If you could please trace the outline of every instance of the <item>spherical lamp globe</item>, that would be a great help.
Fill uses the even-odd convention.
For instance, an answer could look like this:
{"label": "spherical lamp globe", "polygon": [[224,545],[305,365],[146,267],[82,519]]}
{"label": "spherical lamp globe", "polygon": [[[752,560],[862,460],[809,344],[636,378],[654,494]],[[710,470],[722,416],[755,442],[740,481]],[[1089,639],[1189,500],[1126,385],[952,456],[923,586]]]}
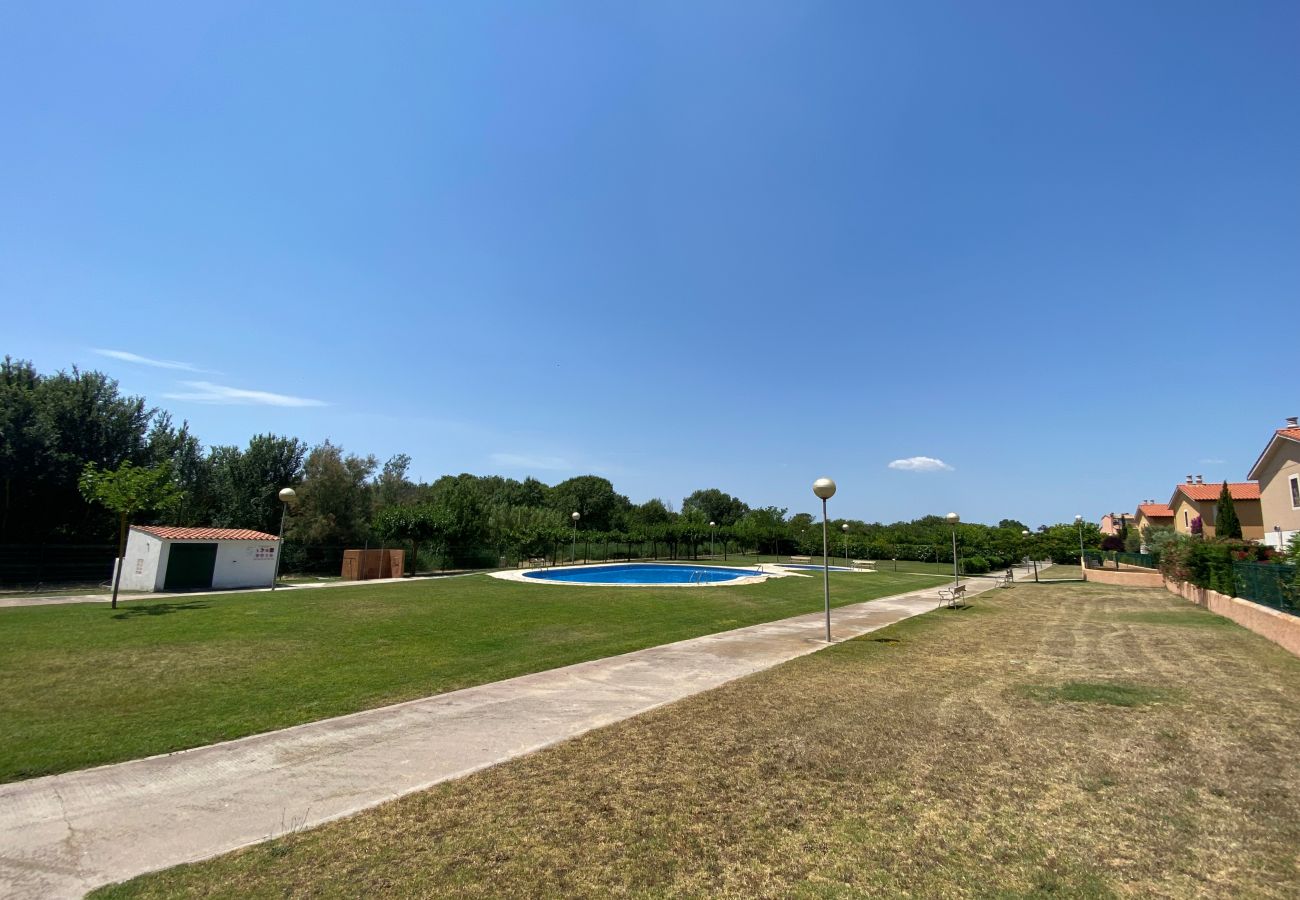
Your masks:
{"label": "spherical lamp globe", "polygon": [[284,503],[288,504],[293,503],[296,499],[296,492],[291,488],[287,487],[282,489],[278,493],[278,498]]}
{"label": "spherical lamp globe", "polygon": [[945,516],[945,520],[948,524],[953,525],[959,523],[960,519],[959,515],[955,512],[950,512]]}
{"label": "spherical lamp globe", "polygon": [[826,500],[830,499],[836,492],[836,484],[831,478],[818,478],[813,485],[813,492],[819,499]]}

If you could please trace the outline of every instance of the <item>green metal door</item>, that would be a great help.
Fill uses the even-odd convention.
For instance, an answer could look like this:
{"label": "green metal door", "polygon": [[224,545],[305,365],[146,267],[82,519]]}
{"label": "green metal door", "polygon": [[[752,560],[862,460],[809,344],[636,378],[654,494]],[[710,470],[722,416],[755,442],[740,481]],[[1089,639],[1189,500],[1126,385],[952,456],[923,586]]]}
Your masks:
{"label": "green metal door", "polygon": [[211,589],[218,544],[203,544],[175,543],[171,545],[164,582],[164,590]]}

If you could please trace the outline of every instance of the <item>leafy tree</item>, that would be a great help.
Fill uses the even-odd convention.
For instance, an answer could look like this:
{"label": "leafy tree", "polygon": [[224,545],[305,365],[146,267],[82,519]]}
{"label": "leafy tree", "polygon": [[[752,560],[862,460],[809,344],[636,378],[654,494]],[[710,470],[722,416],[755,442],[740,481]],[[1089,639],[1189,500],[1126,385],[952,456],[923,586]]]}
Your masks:
{"label": "leafy tree", "polygon": [[245,451],[233,446],[215,446],[209,454],[209,476],[211,480],[212,524],[222,527],[247,528],[274,534],[280,521],[281,507],[278,491],[287,486],[295,487],[303,480],[303,463],[308,448],[299,439],[266,434],[253,437]]}
{"label": "leafy tree", "polygon": [[713,521],[722,526],[733,525],[741,519],[749,509],[742,501],[716,488],[696,490],[682,501],[682,513],[695,510],[703,514],[705,521]]}
{"label": "leafy tree", "polygon": [[88,502],[97,503],[119,515],[119,538],[118,561],[113,583],[112,608],[116,609],[118,593],[125,554],[128,524],[131,517],[141,511],[165,508],[177,502],[182,495],[172,479],[172,473],[168,464],[152,468],[137,468],[128,460],[115,470],[109,471],[99,469],[93,462],[86,465],[79,479],[79,489]]}
{"label": "leafy tree", "polygon": [[412,458],[406,454],[397,454],[385,462],[376,483],[375,498],[376,509],[382,510],[388,507],[413,504],[416,500],[419,488],[406,477]]}
{"label": "leafy tree", "polygon": [[488,513],[489,539],[498,550],[512,549],[521,557],[539,556],[564,534],[565,523],[559,513],[551,509],[523,506],[497,506]]}
{"label": "leafy tree", "polygon": [[178,428],[174,427],[170,413],[162,412],[155,419],[148,435],[148,450],[152,466],[170,465],[175,483],[181,493],[181,498],[170,512],[172,524],[184,526],[206,525],[211,523],[213,511],[211,464],[198,439],[190,433],[187,421]]}
{"label": "leafy tree", "polygon": [[1146,552],[1162,555],[1167,547],[1177,539],[1177,531],[1171,526],[1150,526],[1146,529],[1144,537]]}
{"label": "leafy tree", "polygon": [[370,515],[370,495],[368,482],[378,463],[373,456],[344,455],[342,449],[327,441],[312,450],[304,463],[302,484],[297,489],[298,503],[292,518],[291,533],[297,541],[308,544],[356,544],[366,539]]}
{"label": "leafy tree", "polygon": [[78,487],[84,465],[92,462],[103,469],[116,469],[126,460],[143,467],[150,463],[145,437],[154,410],[146,408],[143,398],[119,395],[117,382],[98,372],[60,372],[52,376],[40,376],[29,362],[7,358],[0,365],[0,498],[0,540],[8,540],[16,525],[28,540],[87,540],[102,532],[109,519],[84,498]]}
{"label": "leafy tree", "polygon": [[574,511],[580,512],[582,526],[596,530],[608,530],[617,526],[631,506],[627,498],[615,492],[612,483],[606,479],[591,474],[568,479],[549,490],[548,506],[567,517]]}
{"label": "leafy tree", "polygon": [[465,560],[481,547],[488,534],[488,513],[483,501],[478,480],[473,475],[463,474],[455,477],[444,477],[432,486],[430,503],[445,526],[443,538],[454,560],[461,561]]}
{"label": "leafy tree", "polygon": [[449,531],[449,523],[438,508],[426,504],[422,505],[390,506],[379,511],[373,522],[374,531],[383,539],[390,542],[410,541],[411,545],[410,570],[414,575],[419,544],[445,539]]}
{"label": "leafy tree", "polygon": [[1237,515],[1228,484],[1225,479],[1216,505],[1215,524],[1215,535],[1220,538],[1241,539],[1242,535],[1241,523]]}
{"label": "leafy tree", "polygon": [[627,521],[634,526],[651,527],[664,525],[671,521],[673,516],[663,501],[657,498],[652,498],[644,503],[634,507],[627,516]]}
{"label": "leafy tree", "polygon": [[788,527],[785,518],[787,509],[775,507],[764,507],[750,510],[738,524],[737,528],[740,533],[756,550],[776,554],[781,553],[781,544],[783,540],[789,541]]}

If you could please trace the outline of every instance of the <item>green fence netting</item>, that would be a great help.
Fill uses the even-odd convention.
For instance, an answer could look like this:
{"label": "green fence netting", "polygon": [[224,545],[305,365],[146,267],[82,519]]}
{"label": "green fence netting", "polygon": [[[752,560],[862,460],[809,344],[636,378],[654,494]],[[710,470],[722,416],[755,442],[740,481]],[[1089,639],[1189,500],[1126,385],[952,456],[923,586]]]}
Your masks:
{"label": "green fence netting", "polygon": [[1300,586],[1296,582],[1296,566],[1277,564],[1239,561],[1233,563],[1233,572],[1235,592],[1238,597],[1295,615],[1300,615]]}

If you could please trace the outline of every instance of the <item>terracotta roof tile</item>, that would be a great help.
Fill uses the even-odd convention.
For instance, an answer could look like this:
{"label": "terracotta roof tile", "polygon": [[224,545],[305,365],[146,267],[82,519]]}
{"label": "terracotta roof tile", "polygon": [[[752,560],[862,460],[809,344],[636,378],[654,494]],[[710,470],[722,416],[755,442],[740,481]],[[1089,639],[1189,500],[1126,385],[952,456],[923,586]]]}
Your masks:
{"label": "terracotta roof tile", "polygon": [[258,531],[246,529],[209,528],[162,526],[154,526],[132,526],[133,530],[138,530],[162,539],[181,540],[231,540],[274,541],[279,540],[276,536]]}
{"label": "terracotta roof tile", "polygon": [[1166,504],[1160,504],[1153,503],[1149,504],[1140,504],[1137,511],[1149,518],[1172,518],[1174,514],[1173,510]]}
{"label": "terracotta roof tile", "polygon": [[1278,429],[1276,433],[1279,436],[1291,439],[1291,440],[1300,441],[1300,427],[1296,428],[1286,428]]}
{"label": "terracotta roof tile", "polygon": [[[1217,500],[1222,490],[1222,483],[1188,484],[1178,484],[1177,489],[1194,501],[1206,501]],[[1245,482],[1241,483],[1228,483],[1229,491],[1233,500],[1260,500],[1260,494],[1259,484],[1255,482]]]}

